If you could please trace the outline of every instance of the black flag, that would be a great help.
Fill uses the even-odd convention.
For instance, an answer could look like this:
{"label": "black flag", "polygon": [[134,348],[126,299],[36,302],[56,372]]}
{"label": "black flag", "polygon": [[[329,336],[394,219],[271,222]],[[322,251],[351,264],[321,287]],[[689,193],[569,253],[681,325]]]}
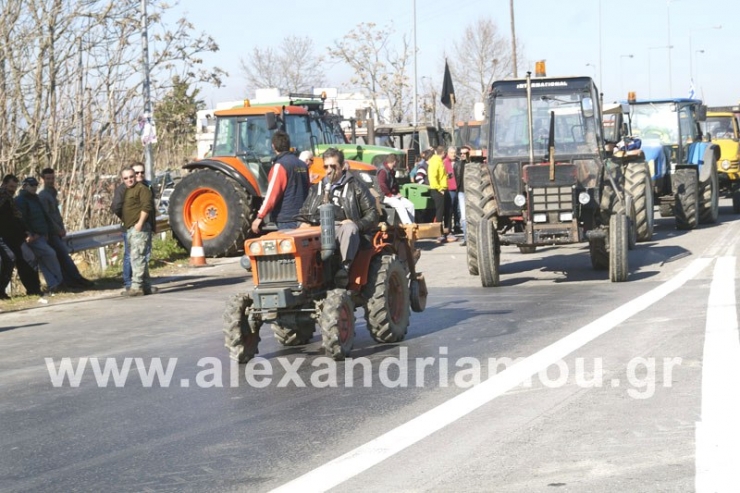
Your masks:
{"label": "black flag", "polygon": [[446,60],[441,97],[441,103],[450,110],[455,101],[455,97],[453,84],[452,80],[451,75],[447,61]]}

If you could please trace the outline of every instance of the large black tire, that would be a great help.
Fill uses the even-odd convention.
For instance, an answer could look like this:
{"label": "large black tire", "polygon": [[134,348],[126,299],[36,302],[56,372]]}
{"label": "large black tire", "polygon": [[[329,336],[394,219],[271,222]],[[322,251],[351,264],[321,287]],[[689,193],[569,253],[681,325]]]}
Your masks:
{"label": "large black tire", "polygon": [[736,214],[740,214],[740,189],[738,189],[733,191],[732,195],[733,213]]}
{"label": "large black tire", "polygon": [[247,309],[252,305],[253,299],[247,294],[242,293],[231,296],[227,302],[223,317],[224,325],[223,330],[225,338],[225,345],[229,350],[229,354],[230,358],[242,364],[246,363],[254,357],[258,352],[258,345],[260,341],[259,333],[252,332],[249,325],[246,313]]}
{"label": "large black tire", "polygon": [[271,327],[275,337],[281,345],[291,347],[304,345],[309,343],[313,336],[315,329],[315,323],[301,323],[296,327],[285,325],[286,324],[273,323]]}
{"label": "large black tire", "polygon": [[238,183],[222,173],[209,169],[200,169],[185,176],[177,185],[173,191],[169,201],[169,221],[173,234],[186,250],[191,249],[191,227],[197,220],[202,236],[204,252],[208,257],[233,255],[243,249],[244,241],[251,225],[252,213],[252,198]]}
{"label": "large black tire", "polygon": [[672,176],[675,201],[674,209],[676,226],[678,230],[691,230],[697,227],[699,220],[699,212],[698,203],[699,199],[698,190],[698,177],[695,169],[683,168],[675,171]]}
{"label": "large black tire", "polygon": [[717,222],[719,214],[719,180],[717,168],[713,153],[708,153],[704,156],[712,155],[712,159],[705,159],[704,166],[711,166],[710,175],[706,181],[699,184],[699,224],[712,224]]}
{"label": "large black tire", "polygon": [[606,248],[606,243],[604,239],[594,239],[589,242],[589,252],[592,266],[594,270],[607,270],[609,267],[609,255]]}
{"label": "large black tire", "polygon": [[478,251],[479,271],[482,287],[496,287],[500,285],[500,246],[496,229],[494,223],[490,220],[484,219],[479,224]]}
{"label": "large black tire", "polygon": [[647,164],[643,162],[628,164],[625,173],[625,190],[632,196],[632,200],[634,207],[634,226],[637,242],[647,241],[651,239],[654,231],[654,209],[653,192],[650,174]]}
{"label": "large black tire", "polygon": [[410,316],[410,300],[409,283],[406,270],[400,260],[391,254],[373,257],[368,275],[368,281],[363,291],[363,295],[367,301],[365,314],[368,330],[375,341],[383,343],[399,342],[404,339],[408,328]]}
{"label": "large black tire", "polygon": [[484,216],[496,208],[495,194],[490,174],[485,163],[468,163],[465,167],[464,183],[465,188],[467,236],[467,261],[469,273],[473,275],[479,275],[478,240],[479,223]]}
{"label": "large black tire", "polygon": [[322,344],[327,355],[337,361],[344,360],[351,352],[355,336],[354,304],[348,291],[341,289],[336,289],[328,292],[323,304],[319,320],[322,337]]}
{"label": "large black tire", "polygon": [[609,225],[609,277],[612,282],[623,282],[627,280],[629,272],[629,265],[628,258],[630,221],[626,214],[619,212],[611,215]]}

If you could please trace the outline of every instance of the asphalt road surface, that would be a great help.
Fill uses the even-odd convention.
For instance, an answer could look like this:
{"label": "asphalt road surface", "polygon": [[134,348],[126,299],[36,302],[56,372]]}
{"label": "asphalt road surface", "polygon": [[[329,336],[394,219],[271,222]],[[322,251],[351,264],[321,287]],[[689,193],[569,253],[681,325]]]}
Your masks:
{"label": "asphalt road surface", "polygon": [[371,340],[358,309],[358,335],[349,365],[327,363],[317,335],[305,348],[282,348],[264,325],[258,362],[246,368],[231,363],[223,346],[221,316],[227,297],[252,285],[234,258],[174,278],[160,279],[160,295],[129,299],[117,297],[54,304],[0,315],[0,491],[364,491],[633,492],[740,491],[740,385],[740,343],[735,292],[740,219],[723,199],[720,222],[689,232],[675,231],[672,219],[658,219],[655,237],[630,252],[630,282],[610,283],[605,272],[592,271],[586,245],[543,248],[528,256],[504,247],[501,287],[484,289],[466,270],[465,249],[456,243],[440,246],[424,242],[421,264],[431,290],[426,312],[412,315],[408,336],[402,343],[383,345]]}

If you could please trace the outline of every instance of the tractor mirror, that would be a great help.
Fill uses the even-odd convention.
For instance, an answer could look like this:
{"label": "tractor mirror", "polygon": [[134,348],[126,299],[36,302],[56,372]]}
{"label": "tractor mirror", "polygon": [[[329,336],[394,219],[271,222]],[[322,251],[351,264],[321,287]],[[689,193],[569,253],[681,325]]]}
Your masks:
{"label": "tractor mirror", "polygon": [[705,105],[699,105],[696,109],[696,120],[701,122],[706,121],[707,115],[707,106]]}
{"label": "tractor mirror", "polygon": [[583,99],[581,103],[583,115],[588,118],[590,118],[594,116],[594,111],[592,98],[587,97]]}
{"label": "tractor mirror", "polygon": [[268,130],[275,130],[278,128],[278,124],[276,114],[273,112],[267,112],[265,115],[266,122]]}

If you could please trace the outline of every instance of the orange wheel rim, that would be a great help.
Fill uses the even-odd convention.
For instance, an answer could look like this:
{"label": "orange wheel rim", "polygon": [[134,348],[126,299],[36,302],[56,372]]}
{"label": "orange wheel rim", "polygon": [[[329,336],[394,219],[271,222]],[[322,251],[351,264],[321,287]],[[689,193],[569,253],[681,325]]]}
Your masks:
{"label": "orange wheel rim", "polygon": [[204,240],[219,236],[225,230],[228,219],[228,206],[221,194],[214,190],[209,188],[198,188],[192,192],[188,197],[184,206],[185,224],[190,231],[194,223],[198,222],[200,230]]}

